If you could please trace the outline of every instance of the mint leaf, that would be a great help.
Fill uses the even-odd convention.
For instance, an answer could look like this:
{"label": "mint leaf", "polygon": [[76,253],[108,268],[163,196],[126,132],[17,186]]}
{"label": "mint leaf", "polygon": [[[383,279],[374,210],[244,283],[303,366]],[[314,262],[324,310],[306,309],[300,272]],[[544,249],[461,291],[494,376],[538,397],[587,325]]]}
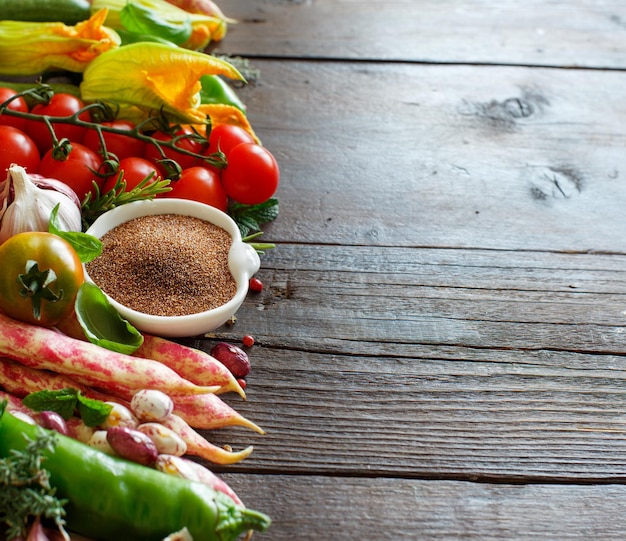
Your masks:
{"label": "mint leaf", "polygon": [[86,397],[79,392],[77,396],[78,402],[77,406],[79,414],[84,424],[89,427],[98,426],[104,422],[112,410],[113,406],[104,402]]}
{"label": "mint leaf", "polygon": [[268,200],[258,205],[246,205],[239,203],[234,203],[229,210],[229,214],[237,224],[240,230],[242,237],[246,237],[252,232],[259,231],[262,225],[275,219],[279,213],[279,201],[273,197]]}
{"label": "mint leaf", "polygon": [[115,352],[129,354],[133,353],[143,344],[143,335],[117,312],[100,288],[93,283],[85,282],[80,286],[75,303],[75,309],[78,320],[87,338],[90,342]]}
{"label": "mint leaf", "polygon": [[67,388],[59,390],[45,390],[31,393],[23,399],[23,404],[35,411],[53,411],[57,413],[67,420],[72,417],[77,409],[85,425],[92,427],[101,424],[111,412],[112,406],[104,402],[86,397],[78,390],[71,388]]}
{"label": "mint leaf", "polygon": [[53,411],[57,413],[66,420],[72,417],[76,408],[78,390],[70,388],[66,388],[59,390],[45,390],[31,393],[23,399],[23,404],[33,410],[38,412],[45,411]]}

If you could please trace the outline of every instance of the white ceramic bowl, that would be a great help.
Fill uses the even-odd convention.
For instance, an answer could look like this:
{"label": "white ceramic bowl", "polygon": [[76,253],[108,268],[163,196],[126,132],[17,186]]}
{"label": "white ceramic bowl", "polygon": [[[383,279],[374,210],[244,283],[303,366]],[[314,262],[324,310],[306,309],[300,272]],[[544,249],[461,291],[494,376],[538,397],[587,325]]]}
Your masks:
{"label": "white ceramic bowl", "polygon": [[[217,308],[194,314],[178,316],[157,316],[138,312],[119,303],[107,295],[109,300],[119,313],[140,331],[164,337],[187,337],[200,335],[216,329],[227,321],[237,312],[247,295],[249,280],[260,268],[260,260],[256,251],[249,245],[243,242],[237,225],[227,214],[211,206],[188,200],[168,198],[127,203],[101,215],[86,232],[100,238],[110,230],[127,221],[143,216],[163,214],[176,214],[200,218],[221,227],[229,233],[233,240],[229,253],[229,267],[237,287],[234,297],[225,304]],[[87,273],[87,279],[92,281]]]}

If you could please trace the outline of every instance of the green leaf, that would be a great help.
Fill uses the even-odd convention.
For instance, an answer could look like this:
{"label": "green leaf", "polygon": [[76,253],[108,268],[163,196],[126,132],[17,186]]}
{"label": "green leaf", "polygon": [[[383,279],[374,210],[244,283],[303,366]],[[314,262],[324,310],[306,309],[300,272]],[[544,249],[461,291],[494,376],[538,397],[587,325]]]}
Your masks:
{"label": "green leaf", "polygon": [[69,232],[60,230],[58,226],[58,213],[60,204],[57,204],[52,211],[49,223],[48,232],[56,235],[67,241],[74,249],[78,255],[82,263],[86,263],[98,257],[102,251],[103,246],[101,241],[95,237],[82,232]]}
{"label": "green leaf", "polygon": [[97,426],[103,423],[109,415],[112,410],[113,406],[104,402],[86,397],[79,392],[77,396],[78,401],[77,406],[79,414],[83,422],[86,426],[93,427]]}
{"label": "green leaf", "polygon": [[161,17],[157,11],[143,6],[138,3],[133,3],[129,2],[120,12],[120,20],[123,26],[130,32],[151,35],[164,39],[177,45],[181,45],[188,40],[192,33],[192,26],[190,18],[183,20],[174,22],[168,21]]}
{"label": "green leaf", "polygon": [[72,417],[76,408],[78,390],[71,388],[66,388],[59,390],[45,390],[31,393],[23,399],[23,404],[34,411],[53,411],[57,413],[66,420]]}
{"label": "green leaf", "polygon": [[143,344],[143,335],[126,320],[122,318],[115,308],[111,305],[107,298],[100,288],[93,283],[85,282],[80,286],[75,303],[75,309],[78,320],[87,338],[90,342],[110,350],[126,354],[133,354]]}
{"label": "green leaf", "polygon": [[262,225],[275,219],[279,213],[279,202],[276,198],[271,198],[265,202],[257,205],[246,205],[238,203],[233,204],[229,210],[229,214],[237,224],[240,230],[242,237],[246,237],[250,232],[259,231]]}
{"label": "green leaf", "polygon": [[79,414],[85,425],[92,427],[102,424],[112,410],[112,405],[104,403],[104,402],[86,397],[78,390],[71,388],[67,388],[59,390],[45,390],[31,393],[23,399],[23,404],[33,410],[38,412],[45,411],[53,411],[57,413],[67,420],[72,417],[77,409]]}

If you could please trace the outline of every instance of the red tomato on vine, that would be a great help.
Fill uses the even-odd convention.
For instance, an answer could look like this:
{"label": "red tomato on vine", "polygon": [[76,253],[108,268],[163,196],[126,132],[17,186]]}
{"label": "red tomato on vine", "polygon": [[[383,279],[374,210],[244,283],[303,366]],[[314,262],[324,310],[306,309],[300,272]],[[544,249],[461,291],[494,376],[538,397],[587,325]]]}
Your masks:
{"label": "red tomato on vine", "polygon": [[150,182],[160,179],[161,175],[158,169],[154,164],[143,158],[130,156],[121,160],[120,159],[118,173],[112,175],[107,178],[102,189],[102,193],[107,193],[116,186],[118,175],[123,171],[123,178],[126,183],[125,192],[131,191],[148,176],[152,175]]}
{"label": "red tomato on vine", "polygon": [[226,212],[228,205],[228,197],[220,181],[219,176],[216,172],[208,168],[197,166],[184,170],[178,180],[172,181],[170,185],[172,190],[163,195],[167,198],[177,198],[193,200],[207,204]]}
{"label": "red tomato on vine", "polygon": [[32,139],[25,133],[15,127],[6,125],[0,125],[0,179],[4,180],[8,168],[14,163],[23,167],[30,173],[35,173],[39,167],[40,163],[40,155],[36,145]]}
{"label": "red tomato on vine", "polygon": [[42,157],[38,173],[46,177],[56,179],[65,183],[75,191],[81,201],[89,191],[94,194],[93,182],[95,181],[101,190],[105,180],[96,174],[101,166],[101,161],[97,154],[88,148],[78,143],[72,143],[70,152],[65,160],[55,159],[52,148]]}
{"label": "red tomato on vine", "polygon": [[227,166],[222,170],[222,183],[228,196],[238,203],[253,205],[263,203],[273,196],[278,187],[280,174],[278,165],[273,155],[264,147],[254,143],[242,143],[233,148],[229,153]]}
{"label": "red tomato on vine", "polygon": [[[78,97],[65,93],[58,93],[53,95],[48,104],[37,104],[32,108],[31,113],[39,115],[46,115],[54,117],[67,117],[76,113],[84,107],[84,103]],[[27,120],[26,131],[36,143],[39,149],[41,154],[43,154],[52,147],[53,141],[49,130],[45,122],[34,120]],[[66,138],[73,142],[82,142],[86,129],[80,126],[70,124],[52,123],[56,136],[59,141],[63,138]],[[80,120],[91,121],[91,114],[87,111],[79,116]]]}
{"label": "red tomato on vine", "polygon": [[[145,143],[140,139],[127,135],[102,131],[102,134],[106,148],[108,154],[112,154],[119,160],[130,157],[142,157],[145,149]],[[84,145],[92,150],[102,157],[103,151],[100,139],[95,129],[88,129],[85,133],[83,141]],[[134,129],[135,125],[133,122],[125,120],[115,120],[110,122],[101,122],[102,126],[123,130],[129,132]]]}
{"label": "red tomato on vine", "polygon": [[[8,125],[24,131],[26,123],[26,119],[8,115],[3,113],[0,117],[0,125]],[[27,113],[28,111],[28,106],[23,97],[18,97],[10,101],[7,106],[7,109],[20,112]],[[17,95],[17,92],[10,88],[6,87],[0,87],[0,104],[3,103]]]}
{"label": "red tomato on vine", "polygon": [[231,150],[238,145],[244,143],[254,143],[255,141],[252,135],[242,128],[235,125],[222,124],[211,129],[209,137],[209,146],[204,155],[213,154],[219,150],[228,156]]}
{"label": "red tomato on vine", "polygon": [[[175,137],[182,137],[175,144],[175,146],[186,151],[198,154],[202,154],[204,149],[203,144],[200,139],[195,136],[193,131],[189,128],[182,128],[173,135],[159,131],[152,134],[151,137],[159,141],[171,142]],[[174,160],[183,170],[196,165],[199,158],[165,147],[161,147],[167,159]],[[156,164],[165,176],[167,172],[158,162],[164,159],[156,146],[148,142],[145,146],[144,157]]]}

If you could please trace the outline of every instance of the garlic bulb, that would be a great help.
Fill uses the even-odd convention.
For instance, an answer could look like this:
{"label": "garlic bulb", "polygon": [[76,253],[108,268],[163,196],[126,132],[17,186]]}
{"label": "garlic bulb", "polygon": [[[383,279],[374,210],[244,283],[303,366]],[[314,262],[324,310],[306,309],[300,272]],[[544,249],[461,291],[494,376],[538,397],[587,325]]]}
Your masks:
{"label": "garlic bulb", "polygon": [[7,177],[0,185],[0,244],[17,233],[28,231],[47,231],[51,213],[55,206],[59,204],[59,210],[57,214],[59,229],[65,231],[81,231],[82,227],[81,212],[79,199],[69,186],[55,179],[46,179],[37,175],[29,175],[23,167],[14,164],[9,167]]}

